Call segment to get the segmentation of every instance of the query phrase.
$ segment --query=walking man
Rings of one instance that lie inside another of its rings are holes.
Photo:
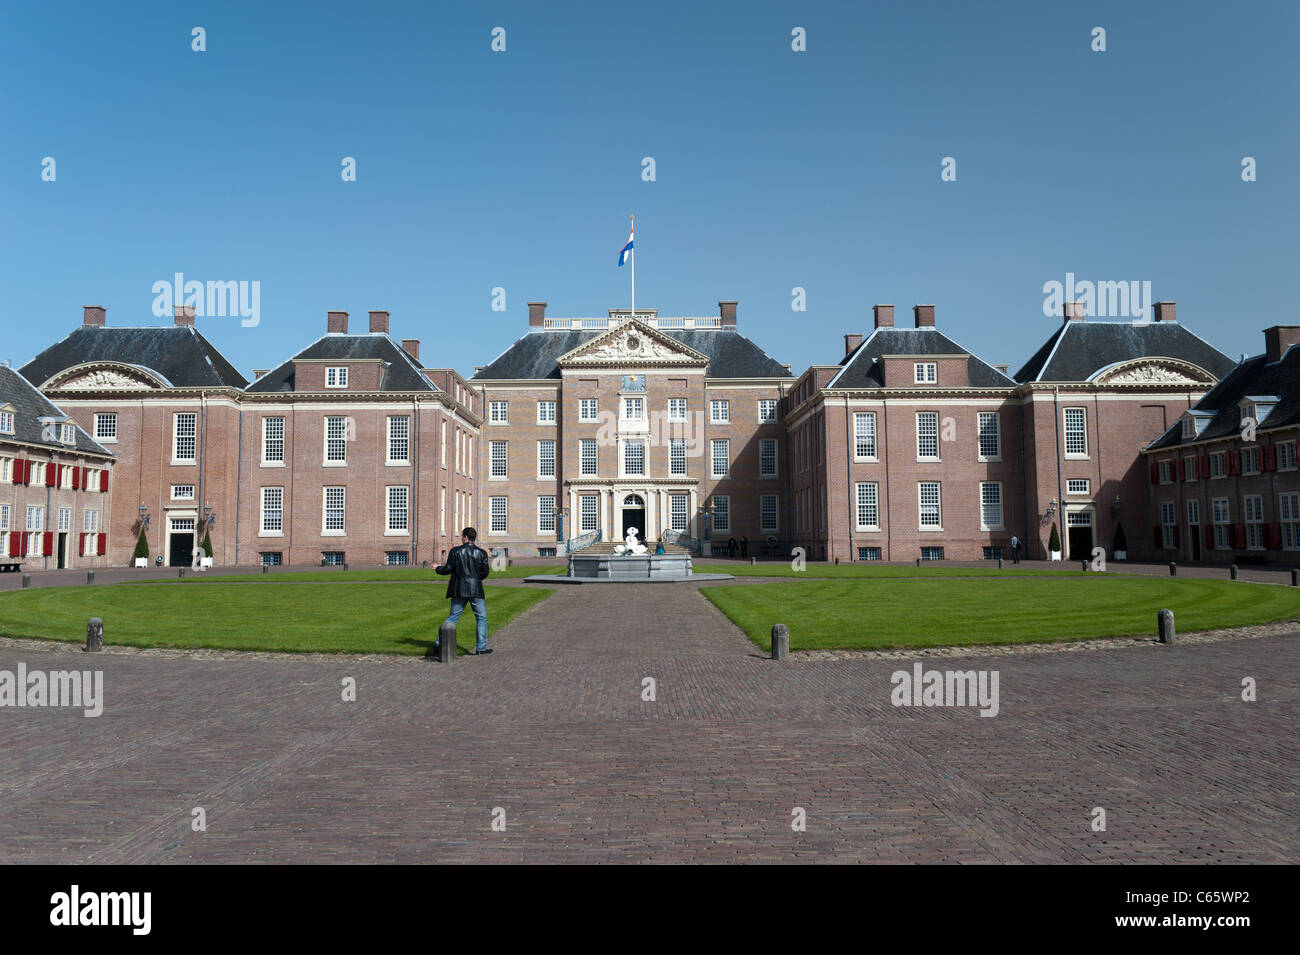
[[[1013,552],[1013,564],[1020,564],[1020,550],[1022,545],[1020,540],[1017,536],[1013,535],[1010,542],[1010,545]]]
[[[467,603],[471,606],[476,619],[476,656],[494,652],[487,648],[487,617],[482,580],[488,578],[490,571],[490,562],[487,553],[475,544],[477,533],[473,527],[465,527],[461,533],[462,544],[452,549],[447,556],[445,563],[437,566],[434,570],[440,575],[451,575],[445,595],[451,600],[451,611],[445,622],[457,625]],[[438,646],[435,642],[435,653]]]

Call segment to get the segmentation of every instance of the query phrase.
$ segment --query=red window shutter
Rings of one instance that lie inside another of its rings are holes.
[[[51,556],[53,552],[54,536],[53,532],[46,531],[43,535],[42,546],[42,554],[45,556]]]
[[[1228,459],[1229,469],[1229,473],[1233,475],[1237,475],[1241,473],[1241,452],[1238,450],[1229,451]]]
[[[1158,483],[1158,464],[1153,460],[1150,464],[1150,483],[1154,485]]]
[[[78,535],[78,542],[77,555],[79,556],[85,554],[85,542],[86,534],[83,532]]]
[[[1181,542],[1180,527],[1176,525],[1173,528],[1173,533],[1174,547],[1177,548],[1181,547]]]
[[[106,533],[98,533],[97,550],[97,554],[101,556],[106,554]]]
[[[1270,523],[1265,526],[1266,547],[1269,549],[1281,549],[1281,531],[1280,524],[1276,523]]]
[[[81,483],[82,468],[75,466],[72,469],[72,489],[75,490],[80,489]]]
[[[1204,541],[1206,549],[1213,549],[1215,541],[1215,537],[1213,525],[1207,525],[1204,526]]]
[[[56,487],[57,471],[57,466],[48,463],[45,469],[45,487]]]
[[[107,492],[109,487],[109,473],[107,469],[100,471],[100,486],[99,490],[102,492]]]
[[[1263,457],[1263,471],[1272,471],[1276,470],[1276,447],[1273,445],[1267,445],[1262,447]]]
[[[1159,549],[1163,546],[1162,533],[1162,529],[1160,525],[1153,525],[1153,544],[1155,548]]]
[[[14,557],[21,556],[22,540],[24,535],[16,531],[10,535],[9,550],[9,556]]]

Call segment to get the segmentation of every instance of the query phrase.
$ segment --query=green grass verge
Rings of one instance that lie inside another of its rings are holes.
[[[994,561],[987,566],[969,567],[943,566],[931,562],[919,568],[912,565],[889,565],[876,562],[856,562],[840,564],[808,563],[804,571],[794,571],[788,561],[760,562],[754,565],[745,562],[694,560],[693,569],[698,573],[727,573],[736,576],[776,577],[797,579],[838,578],[866,579],[956,577],[1030,577],[1061,576],[1063,570],[1035,569],[1012,569],[1011,565],[999,571]]]
[[[1082,574],[1073,577],[1054,573],[1051,579],[969,577],[965,578],[828,581],[702,587],[700,591],[765,651],[770,651],[770,629],[778,621],[789,627],[791,649],[873,649],[1063,641],[1155,633],[1157,611],[1172,609],[1179,632],[1256,624],[1293,618],[1300,614],[1300,592],[1284,587],[1241,582]]]
[[[216,583],[335,582],[339,583],[372,582],[419,582],[439,580],[445,583],[448,577],[437,575],[432,568],[394,568],[390,569],[297,571],[273,569],[266,575],[256,571],[249,574],[212,575],[187,568],[185,578],[159,578],[134,581],[133,584]],[[513,566],[491,573],[489,579],[515,579],[538,575],[550,575],[567,573],[567,564],[561,565]]]
[[[86,621],[97,615],[104,620],[107,644],[137,647],[210,648],[252,651],[380,653],[420,655],[428,652],[450,607],[441,585],[419,588],[401,584],[330,582],[277,587],[273,584],[234,583],[219,587],[193,587],[178,583],[162,583],[152,586],[56,587],[0,593],[0,635],[77,642],[84,642]],[[487,587],[489,637],[520,613],[549,596],[551,588]],[[468,607],[458,625],[458,646],[463,653],[474,648],[475,620]]]

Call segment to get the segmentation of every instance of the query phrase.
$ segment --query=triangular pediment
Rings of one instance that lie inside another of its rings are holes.
[[[91,362],[64,369],[41,385],[41,391],[134,391],[155,390],[172,386],[165,378],[152,370],[140,366],[116,362]]]
[[[708,357],[663,333],[637,320],[629,320],[560,356],[556,362],[561,368],[594,366],[607,367],[668,365],[673,366],[702,366],[708,363]]]
[[[1211,386],[1217,383],[1217,379],[1206,370],[1189,362],[1170,358],[1140,358],[1117,363],[1101,370],[1092,379],[1095,383],[1103,385],[1180,385]]]

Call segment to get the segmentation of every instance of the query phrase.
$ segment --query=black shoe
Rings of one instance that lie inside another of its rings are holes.
[[[476,650],[474,655],[480,655],[491,654],[493,651],[493,649],[489,648],[482,650]]]

